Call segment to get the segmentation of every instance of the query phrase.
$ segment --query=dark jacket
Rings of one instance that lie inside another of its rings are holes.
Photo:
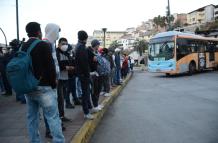
[[[53,88],[57,87],[56,86],[56,74],[54,62],[52,56],[52,50],[48,43],[44,42],[46,41],[42,41],[35,46],[37,47],[34,47],[30,54],[32,58],[33,72],[36,78],[41,81],[40,82],[39,85],[42,86],[50,86]],[[35,39],[36,38],[31,38],[26,42],[25,42],[22,48],[23,51],[26,51],[27,49]]]
[[[97,71],[97,68],[98,64],[95,60],[94,62],[94,57],[97,55],[93,52],[95,51],[90,47],[86,50],[88,50],[88,55],[89,61],[90,71],[92,72]]]
[[[59,64],[60,71],[62,71],[66,70],[66,66],[69,66],[70,65],[69,61],[69,57],[70,55],[66,52],[61,51],[58,47],[56,50],[57,59]],[[60,57],[65,56],[65,59],[64,59]]]
[[[90,77],[90,70],[88,56],[88,52],[87,50],[84,42],[79,41],[76,46],[76,53],[75,57],[76,69],[76,74],[79,76]]]

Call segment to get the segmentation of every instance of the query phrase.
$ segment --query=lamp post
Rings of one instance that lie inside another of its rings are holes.
[[[171,27],[170,20],[171,22],[170,17],[171,16],[170,9],[170,1],[168,0],[167,13],[166,15],[167,19],[168,27],[168,31],[171,30]]]
[[[108,28],[102,28],[102,30],[104,34],[104,49],[106,47],[105,40],[105,36],[107,29]]]
[[[5,40],[6,48],[7,46],[7,39],[5,34],[3,30],[2,29],[1,27],[0,29],[2,32],[4,36]]]
[[[18,7],[18,0],[16,0],[16,18],[17,32],[17,39],[19,42],[19,20]]]

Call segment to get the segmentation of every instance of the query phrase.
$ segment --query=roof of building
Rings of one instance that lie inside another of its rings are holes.
[[[211,6],[211,5],[215,7],[215,5],[211,4],[209,5],[207,5],[203,7],[197,9],[188,13],[189,14],[190,14],[197,11],[204,11],[205,7],[210,6]]]

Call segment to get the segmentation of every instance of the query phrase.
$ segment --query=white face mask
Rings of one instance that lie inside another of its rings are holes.
[[[62,45],[61,48],[61,50],[65,52],[66,50],[67,52],[68,46],[69,45]]]

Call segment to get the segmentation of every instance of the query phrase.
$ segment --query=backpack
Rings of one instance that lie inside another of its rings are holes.
[[[110,73],[111,71],[110,66],[110,62],[104,57],[97,55],[97,59],[98,63],[99,64],[97,68],[97,73],[98,71],[99,75],[106,75]]]
[[[16,93],[25,94],[34,91],[39,83],[39,80],[36,79],[33,74],[32,64],[32,60],[30,54],[30,53],[35,46],[41,41],[37,39],[28,47],[27,52],[21,51],[22,47],[22,45],[19,50],[7,65],[6,70],[7,77],[10,84]]]

